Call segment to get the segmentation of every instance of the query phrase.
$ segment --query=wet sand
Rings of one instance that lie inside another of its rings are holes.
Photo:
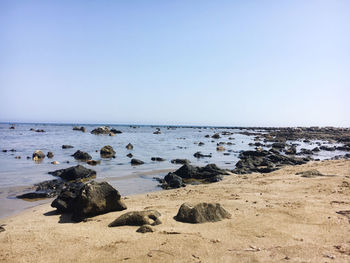
[[[0,224],[4,224],[5,231],[0,233],[0,261],[7,262],[177,262],[350,262],[350,218],[336,212],[350,210],[350,160],[331,161],[313,162],[298,166],[288,166],[280,170],[267,174],[234,175],[228,176],[221,182],[207,185],[188,186],[180,189],[163,191],[125,197],[125,202],[129,208],[125,211],[114,212],[94,217],[85,222],[77,223],[71,222],[67,216],[57,215],[49,204],[41,205],[11,217],[0,219]],[[218,202],[232,214],[232,218],[215,223],[191,224],[177,222],[173,218],[182,202]],[[162,224],[154,227],[157,232],[142,234],[136,232],[137,227],[128,226],[108,228],[108,224],[124,212],[156,208],[162,215]],[[311,178],[305,178],[295,173],[315,169],[326,175],[337,175]]]

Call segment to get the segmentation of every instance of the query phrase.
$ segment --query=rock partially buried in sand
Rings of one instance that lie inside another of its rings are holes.
[[[106,182],[99,182],[92,181],[82,186],[78,193],[71,193],[63,192],[53,201],[52,206],[58,208],[58,212],[72,212],[72,219],[75,221],[80,221],[87,217],[95,216],[101,214],[107,213],[113,211],[119,211],[124,210],[127,208],[123,201],[121,200],[121,196],[118,191]]]
[[[73,158],[80,161],[84,161],[85,162],[91,159],[92,159],[91,155],[90,155],[87,153],[79,150],[77,151],[71,156],[75,157]]]
[[[38,150],[34,152],[32,156],[32,159],[35,161],[40,161],[44,159],[45,157],[45,155],[42,151]]]
[[[301,177],[310,178],[312,178],[322,176],[335,176],[333,175],[325,175],[321,173],[317,170],[315,169],[311,169],[313,170],[309,170],[296,173],[296,175],[301,175]]]
[[[178,221],[189,223],[196,223],[215,222],[231,218],[231,214],[224,209],[219,203],[201,203],[194,205],[187,203],[181,205],[175,219]]]
[[[154,232],[154,229],[149,225],[144,225],[140,227],[136,230],[136,232],[141,233],[145,233]]]
[[[77,165],[77,166],[70,167],[65,169],[62,169],[51,172],[48,173],[50,174],[61,178],[64,180],[70,181],[80,179],[92,178],[96,176],[96,171],[92,170],[93,169],[88,169],[81,165]]]
[[[115,153],[116,153],[113,148],[112,146],[108,145],[107,145],[102,148],[101,147],[100,154],[102,158],[113,158],[115,157]]]
[[[162,223],[159,219],[161,215],[158,211],[154,210],[147,210],[145,211],[138,211],[128,212],[118,217],[118,218],[108,225],[110,227],[122,226],[127,225],[133,226],[152,225],[157,225]]]

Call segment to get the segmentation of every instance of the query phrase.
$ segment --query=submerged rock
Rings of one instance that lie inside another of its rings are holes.
[[[34,152],[32,156],[32,159],[35,161],[40,161],[44,159],[45,157],[45,155],[42,151],[38,150]]]
[[[120,216],[115,220],[111,223],[110,222],[109,227],[123,226],[126,225],[134,226],[151,225],[157,225],[162,223],[159,219],[161,215],[158,211],[154,210],[147,210],[145,211],[138,211],[128,212]]]
[[[102,158],[113,158],[115,157],[115,153],[116,153],[113,148],[112,146],[108,145],[107,145],[102,148],[101,147],[100,154]]]
[[[90,155],[87,153],[79,150],[77,151],[72,155],[76,160],[83,161],[87,161],[91,159],[92,159],[91,155]]]
[[[189,223],[196,223],[215,222],[231,218],[231,214],[224,209],[219,203],[201,203],[194,205],[187,203],[181,205],[175,219],[178,221]]]

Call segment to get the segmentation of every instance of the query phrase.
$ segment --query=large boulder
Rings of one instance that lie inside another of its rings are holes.
[[[64,180],[70,181],[80,179],[92,178],[96,176],[96,171],[92,170],[93,169],[88,169],[81,165],[77,165],[77,166],[70,167],[65,169],[62,169],[51,172],[48,173],[50,174],[61,178]]]
[[[96,135],[103,134],[109,134],[110,132],[109,128],[106,126],[103,126],[96,128],[91,131],[91,133]]]
[[[158,219],[161,215],[158,211],[154,210],[148,210],[144,211],[138,211],[128,212],[120,216],[115,220],[111,223],[110,222],[109,227],[123,226],[126,225],[134,226],[151,225],[157,225],[161,223],[162,222]]]
[[[51,205],[57,208],[59,212],[63,213],[72,212],[72,219],[75,221],[80,221],[85,218],[114,211],[119,211],[124,210],[127,208],[123,201],[121,200],[121,196],[118,191],[106,182],[97,182],[93,181],[84,185],[77,191],[67,191],[63,192],[55,199]]]
[[[116,153],[113,148],[112,146],[108,145],[107,145],[102,148],[101,147],[100,154],[102,158],[113,158],[115,157],[115,153]]]
[[[187,203],[181,205],[175,219],[178,221],[189,223],[195,223],[216,222],[225,219],[231,218],[231,214],[224,209],[220,204],[216,203],[201,203],[194,205]]]
[[[32,159],[35,161],[40,161],[44,159],[45,157],[45,155],[42,151],[38,150],[34,152],[32,156]]]
[[[91,155],[90,155],[87,153],[79,150],[75,152],[72,156],[77,160],[86,162],[87,161],[92,159]]]

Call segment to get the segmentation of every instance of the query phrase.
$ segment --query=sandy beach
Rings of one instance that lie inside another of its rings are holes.
[[[124,211],[105,214],[91,218],[87,222],[73,223],[66,215],[57,215],[49,204],[41,205],[14,216],[0,220],[6,230],[0,233],[0,261],[7,262],[228,262],[350,262],[349,218],[335,212],[350,210],[350,160],[313,162],[298,166],[287,166],[282,169],[268,174],[230,175],[220,182],[211,184],[191,186],[173,190],[164,190],[147,194],[123,197],[128,209]],[[178,222],[173,219],[183,202],[218,202],[232,214],[232,218],[214,223],[192,224]],[[162,224],[154,227],[155,232],[142,234],[136,232],[137,227],[129,226],[111,228],[107,225],[124,212],[152,209],[160,211]],[[328,176],[305,178],[295,173],[315,169]]]

